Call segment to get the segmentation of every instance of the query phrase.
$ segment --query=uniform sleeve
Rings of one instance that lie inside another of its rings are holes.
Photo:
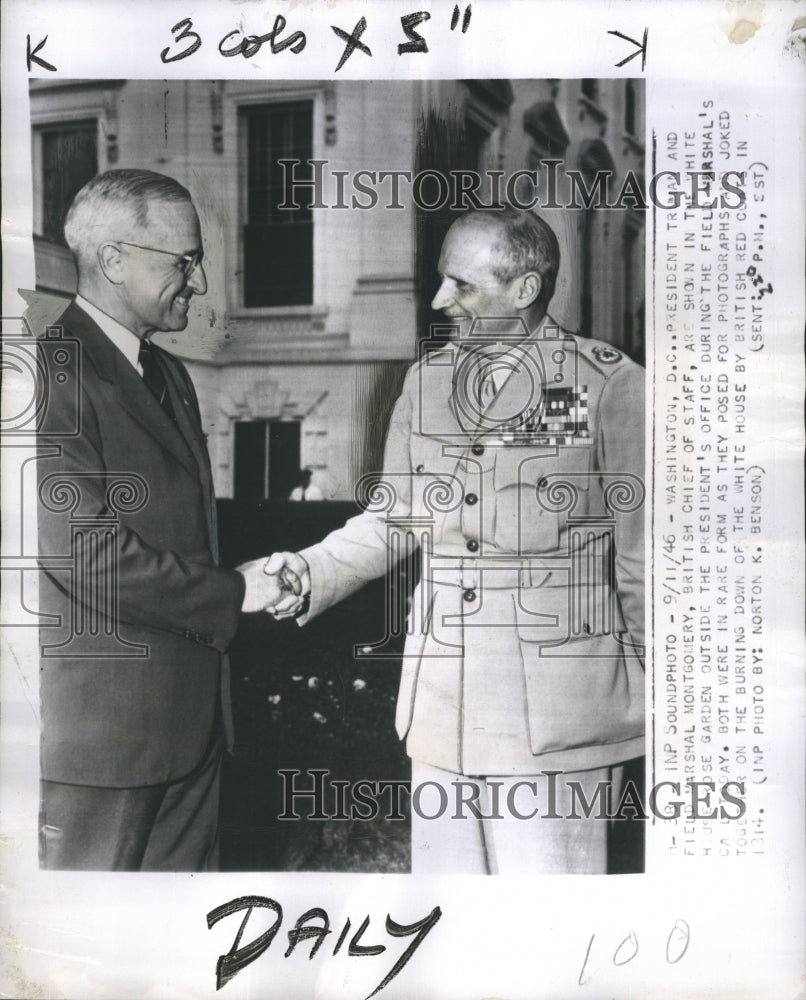
[[[637,491],[636,501],[642,500],[635,510],[616,511],[615,536],[615,568],[617,593],[632,642],[643,648],[645,640],[645,617],[644,578],[645,572],[644,513],[648,499],[646,492],[645,424],[645,371],[637,365],[628,363],[607,380],[600,402],[599,416],[600,432],[600,469],[607,474],[608,481],[623,474]]]
[[[386,573],[391,567],[387,542],[389,526],[395,519],[408,516],[411,510],[411,479],[410,442],[413,406],[413,388],[416,380],[410,371],[390,419],[385,448],[383,477],[373,491],[369,508],[326,537],[322,542],[301,551],[310,568],[311,588],[309,611],[298,619],[301,624],[352,594],[369,581]]]
[[[116,617],[122,622],[178,634],[224,651],[236,631],[245,588],[241,574],[185,558],[170,549],[170,538],[162,549],[150,545],[128,524],[124,513],[115,518],[116,531],[93,532],[94,545],[86,547],[83,569],[86,580],[105,580],[111,566],[117,563]],[[88,587],[76,594],[71,574],[52,569],[52,556],[71,552],[71,518],[75,515],[101,526],[110,518],[109,488],[115,472],[107,474],[99,416],[91,393],[83,390],[80,398],[81,432],[73,435],[63,433],[73,420],[69,399],[56,391],[51,394],[44,423],[38,435],[40,498],[37,512],[40,564],[55,586],[75,601],[93,600],[94,591]],[[72,508],[71,493],[75,490],[78,506]]]

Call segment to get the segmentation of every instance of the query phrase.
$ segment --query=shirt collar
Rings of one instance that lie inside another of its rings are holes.
[[[141,340],[131,331],[79,294],[75,297],[75,304],[80,308],[99,326],[102,331],[113,343],[137,372],[142,375],[142,371],[138,361]]]

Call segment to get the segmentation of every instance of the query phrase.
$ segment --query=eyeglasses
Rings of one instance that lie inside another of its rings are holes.
[[[203,250],[197,250],[191,253],[181,255],[170,251],[140,245],[124,241],[116,241],[123,245],[133,247],[139,249],[171,256],[175,258],[177,262],[182,261],[182,271],[184,279],[187,280],[202,262],[204,254]]]

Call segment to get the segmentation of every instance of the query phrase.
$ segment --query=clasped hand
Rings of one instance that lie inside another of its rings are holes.
[[[310,592],[310,576],[308,564],[298,553],[281,552],[273,554],[269,559],[261,558],[240,565],[235,569],[245,577],[246,588],[242,609],[245,613],[268,611],[276,620],[297,616],[305,605]]]

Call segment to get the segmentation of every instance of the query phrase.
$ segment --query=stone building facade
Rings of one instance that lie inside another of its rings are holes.
[[[436,254],[451,214],[449,201],[439,208],[439,187],[432,175],[420,188],[421,199],[437,207],[418,209],[405,176],[475,170],[484,180],[477,197],[492,197],[490,185],[505,182],[518,171],[536,171],[537,184],[524,174],[513,189],[519,199],[546,202],[549,159],[563,200],[575,171],[578,207],[545,210],[560,239],[564,264],[551,315],[566,328],[604,340],[643,361],[644,219],[629,203],[611,209],[583,204],[597,177],[605,177],[612,196],[631,174],[644,183],[644,94],[641,80],[570,80],[368,81],[256,81],[35,80],[30,87],[36,278],[38,291],[62,298],[75,288],[75,272],[60,231],[65,209],[78,187],[96,172],[115,167],[145,167],[173,175],[191,190],[201,217],[208,288],[206,296],[193,300],[190,324],[181,335],[161,335],[160,342],[186,360],[198,391],[219,496],[245,500],[287,497],[300,467],[309,467],[326,496],[350,500],[358,477],[379,467],[386,422],[406,368],[417,357],[418,345],[436,319],[428,307],[437,285]],[[299,182],[290,195],[300,208],[281,209],[289,195],[289,177]]]

